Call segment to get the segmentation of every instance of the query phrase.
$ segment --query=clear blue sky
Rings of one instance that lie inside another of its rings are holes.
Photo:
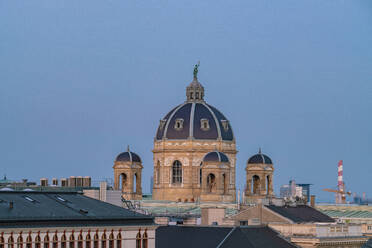
[[[192,80],[193,64],[201,60],[199,79],[206,88],[206,100],[219,109],[229,118],[235,134],[239,152],[237,162],[237,187],[242,189],[245,181],[244,169],[247,159],[261,147],[275,162],[275,190],[292,178],[301,183],[312,183],[319,200],[333,200],[333,195],[320,191],[325,187],[337,187],[337,161],[343,158],[345,179],[347,189],[360,194],[365,191],[372,198],[372,1],[368,0],[279,0],[193,1],[137,0],[133,1],[105,0],[54,1],[48,0],[0,0],[0,172],[12,179],[28,178],[35,181],[42,177],[67,177],[71,175],[90,175],[95,179],[110,178],[113,174],[112,166],[115,156],[126,148],[128,143],[142,158],[144,163],[143,188],[148,193],[153,168],[151,148],[159,119],[174,106],[184,101],[186,85]]]

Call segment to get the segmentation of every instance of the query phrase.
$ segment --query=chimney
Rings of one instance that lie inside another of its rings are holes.
[[[9,209],[13,209],[14,204],[13,201],[10,201],[9,204]]]
[[[313,207],[314,209],[315,205],[315,195],[311,195],[310,203],[311,207]]]

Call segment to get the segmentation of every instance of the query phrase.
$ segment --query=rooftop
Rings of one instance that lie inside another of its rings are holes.
[[[327,223],[331,223],[335,222],[335,220],[329,216],[314,208],[310,207],[306,205],[288,206],[282,206],[268,205],[264,207],[266,207],[271,210],[284,217],[296,223],[313,222]]]
[[[175,226],[162,226],[156,229],[156,247],[163,248],[173,247],[177,246],[177,248],[187,248],[191,247],[196,248],[213,248],[217,247],[222,248],[236,248],[240,247],[255,248],[265,248],[269,247],[286,248],[296,247],[296,246],[285,240],[276,232],[267,226],[233,227],[211,227]]]
[[[68,222],[69,225],[76,223],[82,224],[85,223],[109,222],[113,224],[153,224],[153,220],[151,217],[134,212],[114,205],[90,198],[76,192],[50,192],[28,191],[0,191],[0,225],[9,226],[9,225],[45,223],[53,222],[53,224],[62,224]]]

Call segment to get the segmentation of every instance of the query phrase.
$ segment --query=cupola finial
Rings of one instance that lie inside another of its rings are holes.
[[[194,79],[197,79],[198,69],[200,65],[200,61],[199,60],[197,64],[195,64],[193,72]]]
[[[130,147],[131,146],[127,145],[127,152],[130,152]]]
[[[262,154],[261,147],[259,147],[259,154]]]
[[[193,75],[194,75],[193,80],[186,89],[186,91],[187,101],[191,102],[200,101],[204,101],[204,88],[200,83],[198,80],[197,75],[198,77],[198,69],[200,65],[200,61],[194,66]]]

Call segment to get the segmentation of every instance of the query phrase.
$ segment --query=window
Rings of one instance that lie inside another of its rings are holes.
[[[109,248],[114,248],[114,237],[113,232],[112,230],[109,236]]]
[[[83,248],[83,237],[81,233],[80,233],[78,237],[78,241],[77,246],[79,248]]]
[[[183,125],[184,121],[182,118],[178,118],[175,120],[175,124],[174,128],[179,131],[183,129]]]
[[[215,180],[216,182],[215,178],[216,179],[214,174],[210,173],[207,177],[207,187],[209,192],[211,193],[215,191],[216,189],[216,184]]]
[[[49,248],[49,236],[47,233],[44,238],[44,243],[43,247],[45,248]]]
[[[89,233],[86,235],[86,242],[85,240],[86,247],[84,248],[91,248],[91,237]]]
[[[0,238],[0,248],[4,248],[4,244],[5,242],[3,237],[1,235]]]
[[[106,239],[106,235],[107,234],[103,233],[101,239],[101,248],[106,248],[107,238]]]
[[[100,241],[98,241],[99,239],[97,232],[94,236],[93,246],[94,248],[98,248],[99,244],[98,242]]]
[[[160,120],[160,125],[159,126],[160,130],[163,130],[165,126],[166,122],[166,119],[162,119],[164,120]]]
[[[53,248],[58,248],[58,239],[57,232],[53,237],[53,246],[52,244]]]
[[[204,118],[200,120],[201,124],[201,130],[206,131],[208,131],[210,128],[209,121],[208,119],[204,119]]]
[[[122,248],[122,237],[120,233],[120,231],[117,236],[117,242],[116,240],[117,244],[116,248]]]
[[[222,126],[225,132],[229,130],[229,124],[228,120],[221,120]]]
[[[75,235],[71,234],[69,240],[69,248],[75,248],[75,241],[74,236]]]
[[[193,100],[193,92],[190,92],[190,99]]]
[[[32,248],[32,239],[31,234],[30,232],[26,240],[26,248]]]
[[[8,239],[8,248],[14,248],[14,240],[13,236],[10,236]]]
[[[138,233],[137,232],[136,241],[136,248],[141,248],[141,238],[140,229]]]
[[[176,184],[178,183],[182,183],[182,165],[180,161],[176,160],[177,161],[174,161],[172,168],[172,183]]]
[[[35,248],[41,248],[41,239],[39,234],[38,234],[35,239]]]
[[[368,230],[372,230],[372,226],[368,226],[367,228]]]
[[[66,248],[66,237],[64,233],[61,238],[61,248]]]
[[[240,226],[248,226],[248,221],[240,221]]]
[[[23,239],[22,234],[20,234],[17,239],[17,248],[23,248]]]
[[[146,229],[142,237],[142,248],[148,248],[148,239],[147,232]]]

